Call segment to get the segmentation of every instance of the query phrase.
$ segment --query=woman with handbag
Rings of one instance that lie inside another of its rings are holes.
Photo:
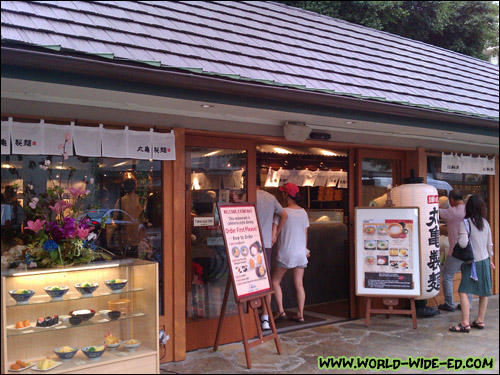
[[[488,301],[487,297],[491,295],[492,286],[491,269],[496,269],[491,259],[493,255],[493,247],[491,233],[491,229],[486,218],[486,206],[481,197],[477,195],[473,195],[468,200],[466,206],[466,214],[464,222],[461,223],[459,231],[459,239],[458,243],[460,247],[464,248],[470,243],[474,257],[472,261],[464,263],[461,270],[462,274],[462,279],[458,290],[462,309],[462,320],[460,324],[450,327],[449,331],[466,333],[470,332],[471,327],[478,329],[484,329],[485,326],[484,319]],[[479,307],[477,319],[470,323],[469,318],[470,313],[467,293],[471,293],[479,296]]]

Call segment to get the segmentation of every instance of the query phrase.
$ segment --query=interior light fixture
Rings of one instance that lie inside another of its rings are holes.
[[[204,104],[200,106],[203,108],[212,108],[215,106],[207,104]]]
[[[281,154],[291,154],[291,152],[290,151],[283,148],[278,147],[274,147],[275,152]]]
[[[353,121],[347,121],[344,123],[349,124],[354,124],[357,122]]]
[[[205,157],[212,156],[220,152],[220,150],[215,150],[217,151],[213,151],[208,153],[202,156]]]
[[[337,156],[337,154],[333,152],[326,150],[322,150],[320,151],[322,155],[327,156]]]
[[[8,164],[2,164],[2,168],[8,169],[12,168],[12,165]]]
[[[95,269],[108,268],[117,267],[120,265],[116,263],[112,264],[99,265],[86,267],[75,267],[59,269],[55,269],[40,271],[25,272],[15,273],[11,276],[27,276],[43,274],[51,273],[68,272],[76,271],[81,270],[91,270]]]

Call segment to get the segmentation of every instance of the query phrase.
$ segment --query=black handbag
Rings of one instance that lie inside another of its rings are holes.
[[[459,243],[457,241],[457,243],[454,247],[453,251],[452,256],[460,260],[465,262],[469,262],[473,260],[474,258],[473,251],[470,238],[470,221],[469,223],[468,240],[467,244],[465,248],[460,247]]]

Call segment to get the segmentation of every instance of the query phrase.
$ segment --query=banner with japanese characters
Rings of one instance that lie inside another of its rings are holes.
[[[1,154],[10,154],[11,136],[12,123],[12,119],[10,118],[9,117],[9,121],[1,121]]]
[[[236,300],[246,297],[256,295],[262,292],[269,292],[271,288],[268,267],[271,266],[267,263],[258,221],[254,204],[245,203],[241,204],[223,204],[219,203],[218,206],[220,221],[222,226],[223,233]]]
[[[44,155],[44,129],[41,123],[35,124],[27,123],[13,122],[11,131],[12,153],[14,154],[37,155]]]
[[[404,297],[419,296],[421,292],[420,277],[419,207],[394,207],[392,208],[356,208],[355,217],[355,235],[356,291],[357,295],[372,296],[399,296]]]
[[[151,137],[154,132],[136,131],[128,130],[128,157],[135,159],[152,159],[152,144]]]
[[[155,132],[153,135],[152,140],[153,160],[175,160],[175,139],[174,132],[173,130],[169,133],[159,133]]]

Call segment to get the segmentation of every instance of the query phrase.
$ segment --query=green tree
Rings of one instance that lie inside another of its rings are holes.
[[[499,43],[498,3],[490,1],[278,1],[278,2],[308,10],[339,19],[420,41],[482,59],[486,59],[482,51],[489,47],[497,47]]]

